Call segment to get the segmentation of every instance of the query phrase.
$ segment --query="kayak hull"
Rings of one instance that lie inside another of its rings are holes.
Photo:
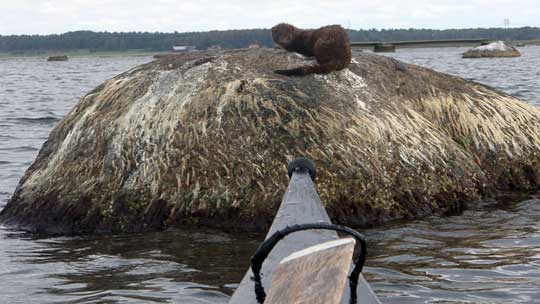
[[[307,171],[298,171],[293,173],[288,188],[268,234],[267,238],[278,230],[296,224],[315,223],[320,222],[331,223],[330,219],[324,208],[309,174]],[[261,270],[263,286],[270,289],[273,272],[281,260],[292,253],[320,243],[338,239],[337,232],[325,230],[310,230],[291,234],[277,244],[265,261]],[[254,289],[254,284],[251,278],[253,274],[250,267],[231,298],[228,304],[257,304]],[[358,304],[376,304],[380,302],[371,288],[364,278],[360,276],[357,290]],[[349,289],[346,287],[341,300],[341,304],[347,304],[349,300]]]

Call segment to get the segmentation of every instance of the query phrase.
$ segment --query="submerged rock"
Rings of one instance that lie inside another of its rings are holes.
[[[480,46],[467,51],[463,54],[462,58],[475,58],[496,57],[520,57],[521,55],[519,51],[516,48],[508,46],[502,41],[496,41],[486,45]]]
[[[68,56],[64,55],[61,55],[57,56],[51,56],[47,58],[47,61],[51,62],[52,61],[66,61],[68,60]]]
[[[479,84],[375,55],[360,52],[347,69],[329,74],[294,78],[275,75],[272,70],[306,64],[306,59],[280,50],[252,49],[213,53],[203,52],[172,55],[138,67],[107,81],[85,96],[51,133],[35,161],[27,171],[1,215],[2,220],[34,231],[50,233],[99,233],[140,231],[195,224],[235,228],[264,227],[270,223],[288,184],[286,162],[298,156],[310,157],[318,166],[317,188],[335,222],[353,225],[371,225],[399,218],[413,218],[459,210],[464,204],[494,193],[498,189],[538,189],[540,161],[540,110],[512,97]]]

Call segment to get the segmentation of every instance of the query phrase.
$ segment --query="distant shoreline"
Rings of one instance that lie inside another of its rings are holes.
[[[63,52],[63,51],[52,50],[50,51],[29,51],[7,52],[0,52],[0,59],[23,57],[27,57],[46,58],[52,56],[65,55],[69,57],[105,57],[128,56],[152,56],[158,54],[167,54],[172,52],[164,51],[133,50],[119,51],[101,51],[79,50],[71,50]]]
[[[270,48],[274,46],[269,29],[242,29],[236,30],[198,32],[174,32],[170,33],[158,32],[111,32],[73,31],[60,34],[40,35],[0,35],[0,54],[12,56],[28,55],[37,56],[70,54],[87,56],[97,54],[114,56],[118,54],[125,55],[127,51],[130,54],[172,51],[174,47],[178,50],[235,49],[257,46]],[[518,41],[527,44],[540,44],[540,27],[522,27],[518,28],[487,28],[438,30],[428,29],[364,29],[360,30],[348,29],[349,37],[352,42],[381,42],[386,43],[398,41],[471,40],[488,40]]]
[[[45,58],[52,56],[65,55],[69,57],[105,57],[128,56],[152,56],[162,54],[175,54],[171,51],[161,51],[139,50],[111,51],[94,51],[86,49],[79,50],[73,50],[63,51],[57,50],[43,51],[39,50],[35,51],[24,51],[4,52],[0,52],[0,59],[23,57],[30,57]],[[440,45],[432,44],[434,45],[422,46],[400,46],[399,49],[409,49],[432,48],[463,47],[463,45],[455,44],[457,45],[448,44]],[[535,40],[525,40],[507,41],[506,43],[513,46],[526,45],[524,46],[536,45],[540,45],[540,39]]]

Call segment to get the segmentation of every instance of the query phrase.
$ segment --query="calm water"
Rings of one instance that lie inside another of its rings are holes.
[[[228,234],[217,231],[173,231],[125,236],[36,239],[27,234],[0,227],[0,303],[226,303],[230,294],[248,266],[248,261],[263,234]],[[384,303],[540,303],[540,201],[532,197],[528,200],[507,199],[498,204],[493,203],[457,216],[427,219],[413,223],[395,224],[367,231],[370,253],[365,274]],[[139,64],[150,61],[151,57],[80,57],[66,62],[46,63],[43,58],[0,59],[0,209],[4,206],[26,168],[30,165],[51,129],[74,105],[83,95],[106,79]],[[465,48],[403,50],[389,55],[398,59],[483,82],[536,105],[540,105],[540,47],[521,48],[524,57],[512,59],[461,60],[459,55]]]

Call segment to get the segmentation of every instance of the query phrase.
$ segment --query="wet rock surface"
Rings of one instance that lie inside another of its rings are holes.
[[[391,219],[412,218],[461,210],[463,204],[494,194],[498,190],[529,190],[538,188],[540,160],[540,110],[516,99],[479,84],[375,55],[359,53],[347,69],[329,74],[294,78],[275,75],[272,70],[303,65],[307,61],[297,55],[278,50],[257,49],[220,52],[200,52],[166,56],[110,79],[89,93],[54,129],[1,215],[3,221],[36,232],[59,234],[131,232],[162,229],[175,226],[205,225],[242,229],[265,228],[271,221],[288,183],[286,162],[300,155],[311,158],[318,166],[317,188],[334,221],[350,225],[374,225]]]

